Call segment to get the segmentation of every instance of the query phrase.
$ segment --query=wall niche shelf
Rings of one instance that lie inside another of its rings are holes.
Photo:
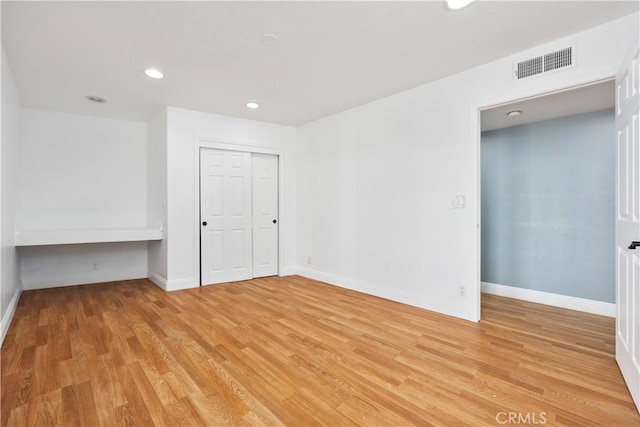
[[[29,246],[64,245],[71,244],[106,243],[162,240],[163,232],[162,227],[157,227],[112,228],[76,229],[25,230],[17,230],[15,236],[15,245],[20,247]]]

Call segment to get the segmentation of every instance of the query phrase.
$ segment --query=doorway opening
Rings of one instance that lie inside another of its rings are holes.
[[[542,96],[520,100],[481,110],[480,175],[480,261],[481,295],[492,294],[615,317],[615,114],[615,82],[611,79]]]

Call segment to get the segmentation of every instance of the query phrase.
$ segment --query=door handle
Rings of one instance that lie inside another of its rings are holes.
[[[276,218],[275,220],[274,218],[272,222],[274,223],[272,224],[274,224],[278,223],[277,222]]]
[[[203,226],[207,226],[207,222],[205,221],[203,222],[202,223]]]
[[[639,247],[640,247],[640,241],[632,241],[630,246],[627,248],[633,250]]]

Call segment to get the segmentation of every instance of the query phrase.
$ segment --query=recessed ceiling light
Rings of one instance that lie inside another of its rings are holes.
[[[107,101],[107,100],[101,97],[90,95],[85,96],[85,98],[89,101],[97,103],[106,103]]]
[[[475,0],[446,0],[448,8],[452,10],[456,10],[461,9],[466,7],[474,1]]]
[[[268,46],[274,46],[279,43],[279,39],[276,35],[272,34],[263,34],[261,38],[263,43],[264,44]]]
[[[247,102],[246,107],[250,109],[256,109],[260,108],[260,104],[252,101],[253,102]]]
[[[151,78],[156,79],[160,79],[164,78],[164,74],[160,71],[156,69],[146,69],[147,70],[144,70],[145,75],[146,75]]]
[[[509,111],[506,115],[508,117],[516,117],[522,115],[522,111],[520,110],[511,110],[513,111]]]

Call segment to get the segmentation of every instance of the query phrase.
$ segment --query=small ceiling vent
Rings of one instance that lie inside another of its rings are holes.
[[[549,72],[574,66],[575,64],[575,53],[573,47],[569,47],[552,52],[522,61],[518,62],[514,65],[514,69],[515,79],[520,80],[529,77]]]

